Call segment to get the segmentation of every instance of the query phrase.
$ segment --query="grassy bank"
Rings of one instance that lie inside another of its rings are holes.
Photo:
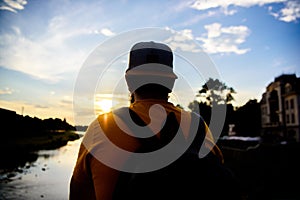
[[[0,141],[0,158],[1,160],[0,165],[0,169],[10,169],[18,167],[26,164],[26,162],[34,162],[37,158],[36,151],[41,150],[46,150],[55,149],[67,145],[68,141],[72,141],[81,138],[78,134],[73,131],[53,131],[51,132],[45,132],[39,135],[33,135],[25,137],[25,136],[21,137],[21,136],[16,137],[2,138]]]

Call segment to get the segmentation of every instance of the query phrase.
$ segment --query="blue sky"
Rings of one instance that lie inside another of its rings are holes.
[[[52,117],[65,118],[71,123],[75,123],[74,116],[79,115],[73,108],[74,96],[74,89],[78,75],[84,64],[91,54],[105,41],[115,41],[127,32],[131,32],[137,29],[157,28],[170,32],[178,43],[170,43],[172,48],[191,51],[188,41],[198,44],[211,60],[218,71],[223,82],[236,90],[234,106],[243,106],[250,98],[259,100],[267,85],[276,77],[284,73],[300,75],[300,0],[224,0],[158,1],[129,1],[63,0],[59,1],[51,0],[1,0],[0,5],[0,107],[17,111],[19,114],[24,107],[24,114],[44,118]],[[100,110],[105,111],[105,107],[111,99],[108,80],[117,81],[107,78],[105,84],[100,81],[95,92],[95,114]],[[183,80],[193,88],[192,92],[181,87],[178,91],[177,96],[183,96],[185,91],[189,91],[185,103],[193,99],[194,93],[204,83],[204,79],[197,79],[189,72],[183,76]],[[115,76],[121,76],[126,66],[126,53],[115,66]],[[79,114],[88,116],[75,124],[87,124],[95,115],[91,115],[91,111],[83,111]],[[119,101],[127,101],[127,96],[119,95]],[[128,38],[128,46],[122,47],[129,50],[132,44]],[[183,63],[178,61],[178,66]],[[151,39],[151,35],[145,38]]]

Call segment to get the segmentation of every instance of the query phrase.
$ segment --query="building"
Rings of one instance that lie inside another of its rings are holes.
[[[300,82],[300,78],[293,74],[283,74],[283,75],[276,77],[273,82],[268,85],[265,92],[263,93],[261,101],[260,100],[261,112],[262,134],[264,135],[268,134],[278,138],[282,140],[289,140],[300,141]]]

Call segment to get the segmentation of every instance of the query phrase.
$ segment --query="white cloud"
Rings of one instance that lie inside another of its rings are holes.
[[[234,10],[229,10],[229,6],[249,7],[259,5],[257,6],[262,6],[267,4],[276,3],[280,3],[288,1],[286,0],[196,0],[189,5],[189,6],[194,9],[199,10],[205,10],[209,9],[220,8],[221,12],[226,15],[232,15],[236,13],[238,11]]]
[[[105,36],[109,36],[107,37],[113,36],[116,34],[109,29],[107,28],[102,28],[100,31],[96,30],[95,33],[98,34],[103,34]]]
[[[221,9],[224,14],[230,16],[231,15],[235,15],[233,14],[237,13],[237,10],[230,10],[226,7],[222,9]]]
[[[170,31],[172,34],[173,35],[164,41],[164,42],[169,44],[169,45],[173,50],[180,49],[183,51],[197,52],[202,51],[199,47],[195,45],[194,41],[194,37],[191,29],[185,29],[180,31],[176,31],[167,27],[166,30]]]
[[[199,10],[204,10],[208,9],[221,7],[226,9],[230,6],[250,7],[253,6],[257,5],[261,6],[266,4],[275,3],[285,2],[287,0],[225,0],[227,1],[221,0],[196,0],[189,6],[192,8]]]
[[[205,25],[204,27],[207,31],[208,32],[202,35],[204,36],[196,38],[198,40],[202,42],[202,46],[204,50],[208,53],[228,53],[243,54],[247,53],[250,49],[241,49],[240,50],[239,45],[245,42],[246,37],[250,34],[250,30],[245,26],[236,26],[222,27],[222,25],[218,23],[214,23],[209,25]]]
[[[298,1],[288,1],[285,5],[284,9],[283,7],[279,12],[272,12],[272,7],[269,7],[269,13],[277,19],[278,19],[285,22],[290,22],[297,21],[298,18],[300,18],[300,2]]]
[[[188,29],[183,29],[185,30],[178,31],[174,32],[176,31],[173,32],[177,34],[174,34],[173,39],[174,40],[178,42],[183,42],[187,40],[193,40],[194,37],[192,33],[192,30]]]
[[[25,5],[27,4],[27,1],[25,0],[4,0],[1,6],[0,5],[0,10],[6,10],[17,13],[17,10],[23,10]]]
[[[225,0],[195,0],[194,2],[190,3],[190,7],[197,10],[201,10],[201,11],[210,9],[221,8],[220,10],[223,14],[228,15],[232,15],[236,13],[238,11],[234,10],[229,10],[229,6],[249,7],[256,6],[261,6],[269,4],[278,3],[284,3],[284,7],[277,12],[273,12],[273,10],[271,6],[268,7],[269,13],[277,19],[285,22],[289,22],[296,21],[299,17],[300,19],[300,1],[298,0]]]
[[[207,25],[206,24],[205,28],[207,31],[207,37],[210,38],[219,37],[221,33],[220,28],[221,30],[221,24],[217,23],[213,23],[215,24]]]
[[[10,7],[6,6],[0,6],[0,10],[6,10],[16,13],[16,11]]]

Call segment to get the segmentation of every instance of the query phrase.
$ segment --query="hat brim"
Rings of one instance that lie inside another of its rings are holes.
[[[169,78],[176,79],[178,78],[176,74],[174,73],[172,68],[168,66],[156,63],[147,63],[149,64],[144,64],[131,69],[127,69],[126,72],[126,76],[153,76]]]
[[[164,77],[168,78],[177,79],[178,77],[175,73],[171,72],[152,71],[144,71],[134,70],[130,70],[126,72],[126,76],[153,76]]]

